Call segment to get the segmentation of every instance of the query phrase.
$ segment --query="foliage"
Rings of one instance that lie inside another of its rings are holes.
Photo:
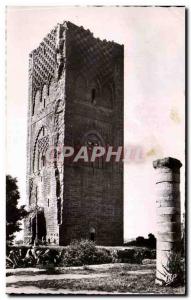
[[[163,286],[170,286],[174,287],[175,286],[179,286],[184,284],[184,263],[181,258],[181,254],[178,252],[172,252],[169,254],[167,254],[167,263],[166,265],[162,265],[163,269],[164,270],[160,272],[163,277],[164,278],[160,278],[161,284]]]
[[[145,240],[145,238],[141,236],[138,236],[136,239],[137,244],[142,245],[144,244]]]
[[[155,236],[151,233],[149,234],[148,235],[148,247],[151,248],[155,249],[156,247],[156,240]]]
[[[32,247],[28,248],[24,247],[14,248],[15,247],[10,247],[6,260],[6,264],[7,268],[31,267],[35,267],[46,268],[47,270],[51,270],[57,266],[59,265],[63,252],[62,250],[50,249],[46,248],[44,249],[36,247]]]
[[[151,233],[150,234],[149,232],[148,237],[146,240],[144,237],[140,236],[137,237],[136,240],[126,243],[125,245],[129,246],[146,247],[153,249],[156,249],[156,240],[155,236]]]
[[[12,177],[8,174],[6,177],[6,239],[9,244],[11,244],[14,238],[14,233],[20,231],[21,222],[20,222],[27,214],[27,213],[23,206],[18,207],[18,200],[20,199],[20,195],[18,189],[17,183],[17,179]]]
[[[117,256],[120,262],[129,263],[141,264],[144,258],[145,259],[155,259],[156,257],[156,252],[157,251],[148,249],[140,248],[135,248],[131,249],[120,250],[117,252]]]
[[[103,248],[95,246],[94,242],[87,240],[83,240],[81,241],[74,241],[68,246],[64,248],[59,246],[54,248],[41,246],[37,246],[33,247],[29,246],[12,246],[8,248],[7,263],[7,268],[30,267],[36,267],[46,269],[49,273],[53,273],[54,268],[57,267],[68,266],[66,267],[75,266],[85,266],[93,264],[97,264],[114,263],[118,262],[134,264],[141,264],[144,259],[152,259],[156,258],[156,251],[154,250],[141,248],[121,249],[120,250],[114,247],[109,248]]]
[[[172,285],[178,285],[183,283],[184,281],[184,264],[181,258],[181,254],[179,253],[171,253],[169,257],[168,263],[167,265],[167,269],[168,273],[172,275],[171,278],[173,278],[173,280]]]
[[[80,241],[73,241],[69,246],[62,250],[56,249],[36,247],[24,248],[26,247],[13,248],[15,247],[10,248],[7,258],[7,268],[30,267],[36,267],[45,268],[51,271],[58,266],[80,266],[94,264],[102,264],[107,263],[116,262],[117,258],[117,252],[113,250],[108,250],[103,248],[99,248],[95,246],[94,242],[87,240]]]
[[[67,247],[65,252],[63,256],[62,264],[65,266],[79,266],[93,264],[111,263],[115,260],[115,256],[113,252],[113,255],[107,250],[103,248],[102,249],[96,247],[94,242],[87,240],[82,240],[80,241],[74,241]]]

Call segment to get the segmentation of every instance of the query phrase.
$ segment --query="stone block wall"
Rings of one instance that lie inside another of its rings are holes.
[[[28,207],[31,212],[25,226],[25,240],[27,244],[32,233],[30,222],[34,222],[35,213],[34,208],[38,205],[44,214],[46,223],[46,242],[53,244],[67,245],[72,239],[89,238],[93,233],[96,243],[104,245],[120,245],[123,241],[123,163],[109,162],[105,164],[101,158],[94,163],[73,163],[65,161],[61,149],[61,154],[53,154],[50,150],[64,145],[77,147],[89,144],[107,146],[123,146],[123,47],[113,42],[102,41],[94,37],[90,31],[65,21],[63,24],[59,24],[44,38],[39,47],[31,53],[29,69],[29,94],[28,117],[27,166],[27,187]]]

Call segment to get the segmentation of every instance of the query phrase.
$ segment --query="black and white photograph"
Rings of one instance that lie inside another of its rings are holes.
[[[6,294],[11,295],[57,295],[185,295],[187,286],[186,269],[186,221],[187,217],[186,176],[186,26],[187,9],[183,6],[63,6],[31,6],[6,6],[6,13],[6,193]]]

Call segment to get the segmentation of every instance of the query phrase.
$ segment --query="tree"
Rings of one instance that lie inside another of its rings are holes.
[[[17,184],[17,179],[7,174],[6,179],[6,238],[8,243],[11,244],[13,240],[15,237],[14,232],[18,232],[21,230],[21,223],[20,221],[27,215],[27,211],[23,208],[26,207],[23,205],[19,207],[18,206],[18,201],[20,198],[20,196]]]
[[[149,233],[148,236],[148,246],[151,248],[156,248],[156,240],[155,236],[151,233]]]
[[[145,238],[141,236],[138,236],[136,239],[136,244],[139,246],[144,246],[145,240]]]

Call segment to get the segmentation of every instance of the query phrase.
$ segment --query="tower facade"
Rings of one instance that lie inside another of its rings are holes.
[[[27,197],[29,214],[24,225],[25,243],[33,243],[37,239],[48,244],[67,245],[72,240],[85,238],[94,240],[99,245],[119,245],[123,243],[123,161],[116,162],[112,159],[106,162],[103,156],[93,162],[80,160],[76,162],[72,159],[67,158],[64,154],[63,146],[68,146],[76,150],[83,146],[90,150],[95,146],[107,147],[112,146],[114,150],[123,145],[123,98],[124,100],[123,46],[115,43],[93,37],[91,32],[68,22],[64,22],[55,27],[42,41],[37,49],[30,54],[29,67],[28,137],[27,142]]]

